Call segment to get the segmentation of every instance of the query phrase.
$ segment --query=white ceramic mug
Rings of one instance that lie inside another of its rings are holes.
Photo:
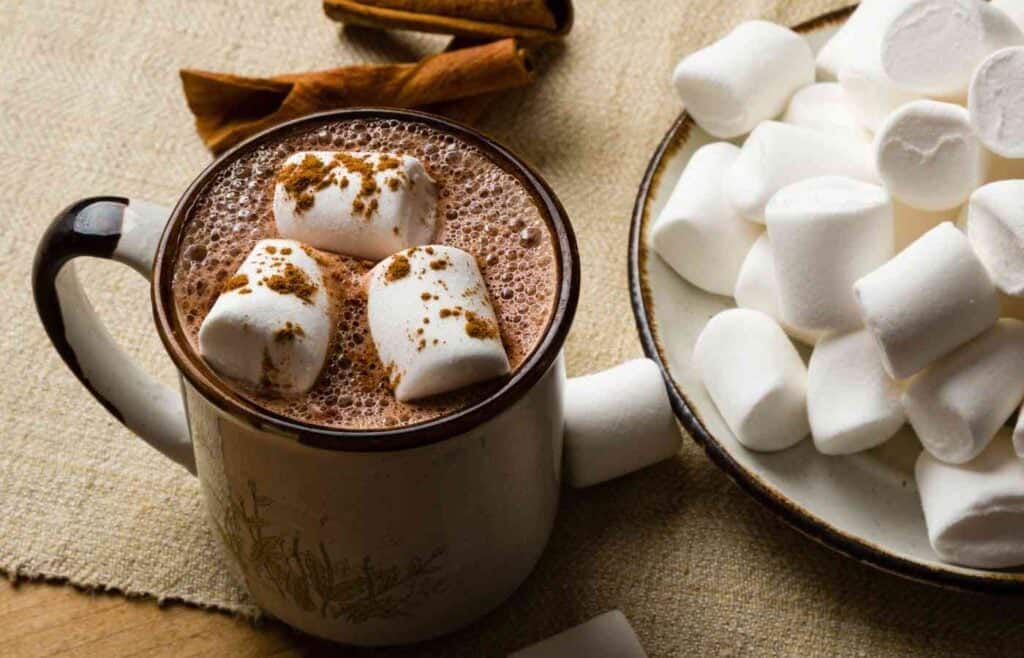
[[[195,180],[172,211],[118,197],[97,197],[74,203],[56,218],[40,244],[32,277],[39,314],[57,350],[77,377],[109,411],[147,442],[198,476],[208,516],[225,549],[227,562],[263,609],[304,631],[341,642],[364,645],[411,643],[447,633],[487,613],[510,595],[532,570],[548,539],[556,513],[562,470],[565,377],[561,349],[575,312],[579,291],[579,262],[571,225],[555,196],[541,178],[507,150],[473,130],[434,116],[408,111],[363,109],[333,112],[300,119],[265,132],[221,156]],[[548,327],[537,349],[496,394],[466,409],[431,422],[379,431],[345,431],[307,425],[263,410],[225,386],[192,349],[175,311],[171,283],[184,222],[203,187],[242,154],[266,142],[333,122],[361,118],[388,118],[425,123],[476,147],[524,183],[549,223],[558,261],[558,299]],[[181,394],[165,388],[129,361],[97,319],[76,278],[71,259],[84,255],[110,258],[128,264],[152,280],[152,299],[158,332],[181,374]]]

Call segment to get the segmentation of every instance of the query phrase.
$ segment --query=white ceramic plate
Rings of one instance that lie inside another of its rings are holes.
[[[828,457],[817,452],[809,438],[790,450],[770,454],[750,452],[738,443],[719,414],[696,375],[691,360],[693,344],[707,321],[716,313],[735,304],[731,298],[712,295],[685,282],[649,248],[649,227],[664,205],[693,151],[712,140],[683,112],[654,153],[637,196],[631,228],[629,261],[632,304],[644,349],[664,370],[676,415],[709,457],[744,489],[806,535],[842,553],[883,570],[925,582],[966,589],[1024,593],[1024,571],[990,571],[960,567],[940,562],[929,546],[913,474],[913,464],[920,447],[911,430],[905,427],[897,436],[876,450],[845,457]],[[848,16],[850,8],[822,16],[796,28],[818,49]]]

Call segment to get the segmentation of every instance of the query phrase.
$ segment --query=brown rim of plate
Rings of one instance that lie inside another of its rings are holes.
[[[671,375],[653,316],[653,301],[646,273],[648,250],[643,238],[650,218],[649,205],[651,191],[659,182],[665,162],[688,138],[693,122],[684,109],[656,148],[645,172],[634,205],[629,238],[628,270],[630,299],[643,350],[661,369],[674,413],[693,439],[705,452],[714,464],[723,471],[742,489],[804,535],[846,556],[886,572],[924,583],[963,590],[1002,594],[1024,594],[1024,572],[968,570],[960,566],[935,567],[902,557],[874,544],[840,530],[793,502],[756,474],[739,464],[708,430]],[[826,14],[796,26],[794,30],[804,33],[845,20],[855,7],[847,7]]]
[[[221,155],[198,176],[177,202],[158,245],[152,284],[153,312],[161,340],[182,376],[215,407],[258,428],[282,434],[282,438],[318,448],[348,452],[384,452],[416,448],[456,437],[490,420],[522,398],[555,363],[572,322],[579,297],[580,279],[579,255],[573,231],[563,207],[546,182],[517,156],[490,138],[463,124],[424,112],[386,108],[356,108],[319,113],[287,122],[254,136]],[[355,430],[333,429],[297,421],[259,407],[227,387],[193,349],[175,311],[172,292],[173,266],[178,254],[184,221],[201,191],[224,167],[266,142],[334,121],[389,119],[418,122],[454,136],[474,146],[509,173],[515,176],[531,194],[552,230],[558,264],[558,297],[542,339],[519,369],[494,394],[458,412],[416,424],[380,430]]]

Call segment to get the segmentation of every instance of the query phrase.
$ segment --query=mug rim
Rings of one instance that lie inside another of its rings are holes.
[[[305,445],[332,451],[351,452],[389,452],[421,447],[459,436],[499,415],[529,392],[557,360],[575,314],[580,292],[580,260],[575,235],[566,212],[547,182],[518,156],[492,138],[471,127],[443,117],[416,110],[373,107],[359,107],[322,112],[297,118],[260,132],[221,154],[190,183],[175,205],[162,234],[155,254],[151,291],[154,318],[161,341],[181,375],[202,397],[219,409],[262,430],[285,435]],[[180,322],[173,298],[173,274],[187,216],[206,185],[234,161],[268,142],[327,122],[359,120],[389,119],[420,122],[480,149],[493,162],[516,177],[531,195],[552,231],[558,269],[557,299],[542,337],[523,363],[496,392],[459,411],[420,423],[392,428],[362,430],[325,427],[300,421],[269,411],[235,392],[210,368],[192,346]]]

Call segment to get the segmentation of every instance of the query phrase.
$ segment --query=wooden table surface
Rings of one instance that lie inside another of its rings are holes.
[[[304,636],[277,622],[270,621],[257,625],[222,613],[203,610],[181,604],[159,605],[151,598],[130,599],[120,594],[86,592],[66,585],[42,583],[12,583],[0,579],[0,656],[11,658],[38,656],[173,656],[177,658],[207,656],[269,657],[339,655],[350,653],[342,647]],[[354,651],[360,655],[368,655],[366,651]]]

